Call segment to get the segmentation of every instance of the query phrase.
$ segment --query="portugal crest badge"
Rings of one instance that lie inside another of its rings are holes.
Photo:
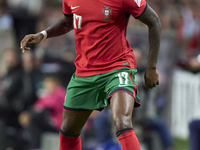
[[[102,9],[102,14],[104,14],[105,18],[103,20],[107,22],[112,21],[110,20],[113,20],[108,17],[112,14],[112,9],[110,9],[110,6],[104,6],[106,7]]]

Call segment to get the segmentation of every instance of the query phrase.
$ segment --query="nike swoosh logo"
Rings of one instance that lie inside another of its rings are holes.
[[[81,6],[74,6],[76,7],[71,6],[71,8],[72,10],[79,7]]]

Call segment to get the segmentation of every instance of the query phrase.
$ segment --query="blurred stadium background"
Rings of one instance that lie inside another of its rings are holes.
[[[59,142],[56,125],[52,122],[52,110],[57,109],[46,106],[43,110],[38,111],[35,103],[43,96],[46,91],[51,92],[58,86],[66,89],[69,80],[75,69],[73,62],[75,58],[74,38],[73,31],[63,36],[45,40],[38,45],[32,46],[32,50],[22,55],[20,49],[20,42],[26,34],[39,32],[58,20],[62,15],[62,4],[61,0],[0,0],[0,150],[23,150],[36,149],[47,150],[56,149]],[[143,77],[148,51],[148,38],[147,27],[132,17],[129,22],[127,33],[128,40],[135,53],[138,65],[138,74],[135,78],[139,84],[140,94],[143,105],[140,109],[135,109],[133,115],[134,128],[141,143],[141,150],[190,150],[190,135],[189,124],[195,120],[200,120],[200,33],[200,0],[147,0],[148,4],[155,10],[161,19],[162,27],[162,38],[158,63],[158,70],[160,74],[160,85],[155,89],[149,90],[144,87]],[[101,115],[95,112],[90,118],[83,130],[83,150],[94,150],[101,142],[96,138],[95,133],[96,130],[94,121]],[[161,136],[163,130],[158,126],[150,126],[152,121],[161,120],[166,130],[168,136],[166,136],[163,143]],[[32,121],[38,122],[36,126],[30,127],[34,124]],[[106,118],[109,125],[111,118]],[[32,142],[39,137],[40,141]],[[109,113],[109,108],[103,113]],[[30,130],[36,134],[32,135]],[[117,142],[113,135],[113,140]]]

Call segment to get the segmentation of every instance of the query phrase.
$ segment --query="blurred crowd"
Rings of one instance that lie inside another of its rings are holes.
[[[65,90],[72,74],[74,73],[75,67],[73,62],[76,56],[75,52],[73,31],[63,36],[45,40],[38,45],[31,46],[31,50],[22,54],[20,48],[20,42],[25,35],[42,31],[47,27],[55,22],[63,15],[62,10],[62,0],[0,0],[0,134],[0,150],[19,150],[40,149],[40,138],[43,133],[48,131],[57,133],[61,124],[62,118],[62,106],[66,92]],[[145,61],[148,54],[146,50],[148,47],[147,41],[144,37],[147,33],[147,27],[135,19],[131,18],[129,22],[127,37],[134,50],[138,66],[138,75],[137,79],[140,86],[141,98],[149,98],[148,105],[144,105],[138,113],[137,110],[133,116],[137,125],[143,128],[137,132],[139,136],[142,133],[147,136],[138,138],[147,145],[145,150],[155,149],[152,145],[152,140],[154,137],[148,136],[148,133],[156,132],[161,140],[161,147],[166,150],[173,150],[173,143],[166,120],[162,120],[163,108],[168,108],[164,101],[170,97],[162,95],[167,93],[166,90],[169,85],[167,81],[168,76],[167,73],[170,73],[170,68],[175,65],[191,72],[196,73],[200,71],[200,49],[199,45],[200,29],[200,1],[196,0],[147,0],[148,4],[155,10],[161,19],[162,29],[162,39],[168,38],[171,42],[165,42],[161,43],[161,52],[158,66],[161,73],[161,86],[159,90],[150,91],[145,88],[141,78],[145,70]],[[97,113],[91,117],[84,128],[85,143],[91,143],[88,139],[92,139],[95,146],[99,144],[99,149],[111,150],[118,149],[116,142],[113,138],[112,132],[107,132],[94,142],[94,139],[88,137],[95,136],[94,130],[100,135],[107,130],[98,122],[103,122],[107,125],[108,129],[112,128],[109,109],[104,111],[101,115]],[[84,144],[85,150],[89,149]],[[110,148],[106,147],[110,145],[114,146]]]
[[[173,52],[176,54],[177,60],[177,65],[178,65],[183,68],[193,72],[198,72],[200,69],[199,62],[200,52],[199,47],[200,25],[200,15],[199,11],[200,1],[196,0],[170,0],[166,1],[156,0],[147,0],[148,4],[156,11],[161,21],[162,27],[162,33],[165,34],[172,34],[178,45],[177,52]],[[134,20],[134,21],[130,22],[130,26],[128,27],[133,28],[135,27],[141,29],[142,31],[144,27],[141,23]]]

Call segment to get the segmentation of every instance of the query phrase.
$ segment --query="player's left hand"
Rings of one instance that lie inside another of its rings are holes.
[[[157,86],[158,84],[159,86],[159,76],[158,72],[156,68],[152,69],[148,69],[147,67],[144,77],[145,81],[145,86],[146,84],[147,88],[151,88],[151,89]]]

